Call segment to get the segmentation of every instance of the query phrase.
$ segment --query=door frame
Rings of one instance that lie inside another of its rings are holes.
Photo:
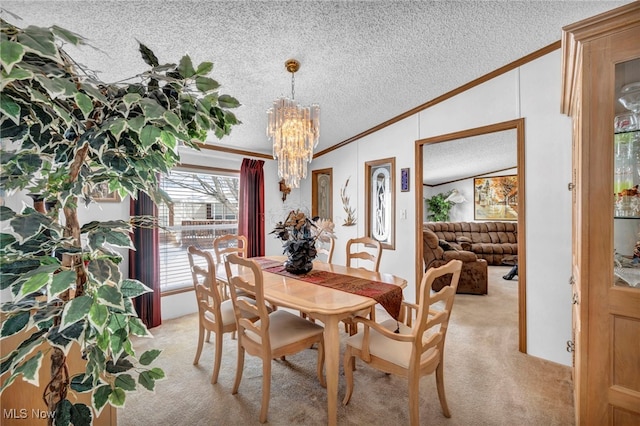
[[[458,139],[516,129],[518,192],[518,287],[518,311],[519,351],[527,354],[527,327],[526,304],[526,261],[525,190],[525,145],[524,128],[525,122],[524,118],[517,119],[432,137],[421,139],[415,141],[415,168],[416,172],[414,177],[416,214],[416,239],[415,243],[416,253],[416,283],[420,283],[423,275],[422,231],[424,213],[423,192],[418,189],[423,187],[422,179],[423,173],[423,145],[442,143]]]

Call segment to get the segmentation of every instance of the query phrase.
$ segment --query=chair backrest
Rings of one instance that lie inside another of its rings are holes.
[[[199,249],[194,246],[189,246],[187,251],[194,288],[196,295],[199,312],[206,310],[211,311],[218,311],[221,304],[221,297],[215,273],[215,264],[211,253]]]
[[[217,237],[214,241],[213,244],[214,251],[216,255],[216,262],[223,262],[226,256],[231,253],[237,254],[242,257],[247,257],[247,238],[241,235],[229,234]]]
[[[251,259],[246,259],[234,254],[228,254],[225,260],[225,265],[231,297],[234,308],[239,339],[243,338],[247,331],[255,333],[260,339],[247,339],[253,342],[261,342],[256,348],[261,347],[270,352],[269,327],[269,310],[264,298],[263,285],[263,275],[261,267]],[[239,297],[239,293],[256,299],[254,303],[245,297]],[[255,321],[257,316],[260,321]]]
[[[325,255],[326,257],[325,263],[331,263],[335,244],[335,242],[334,238],[329,238],[329,242],[318,247],[317,248],[317,253],[320,255]]]
[[[418,310],[415,322],[412,328],[412,333],[416,338],[414,350],[418,350],[420,355],[432,348],[436,348],[441,353],[443,348],[449,321],[462,267],[462,260],[453,260],[440,267],[429,269],[423,277],[419,291],[419,297]],[[451,284],[443,287],[438,293],[431,294],[431,289],[434,279],[451,273]]]
[[[380,242],[370,237],[362,237],[348,240],[346,246],[346,266],[351,267],[351,259],[363,259],[372,262],[372,267],[370,268],[360,267],[364,269],[369,269],[375,272],[378,272],[382,253],[382,247]],[[363,245],[362,249],[358,251],[358,243]],[[373,248],[373,251],[368,251],[367,248]]]

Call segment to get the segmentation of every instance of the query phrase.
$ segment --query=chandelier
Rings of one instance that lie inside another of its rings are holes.
[[[313,158],[313,149],[317,146],[319,138],[319,114],[320,110],[318,104],[313,104],[309,107],[300,106],[295,100],[294,73],[300,68],[300,63],[294,59],[290,59],[285,62],[285,67],[291,74],[291,98],[283,97],[279,98],[273,102],[273,106],[267,111],[268,120],[267,131],[267,136],[273,145],[273,157],[278,160],[278,176],[284,180],[288,187],[299,187],[300,180],[307,177],[307,165]]]

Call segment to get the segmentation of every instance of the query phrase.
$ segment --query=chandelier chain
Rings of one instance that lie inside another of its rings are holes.
[[[293,72],[290,74],[292,75],[291,90],[292,96],[292,100],[295,100],[295,73]]]

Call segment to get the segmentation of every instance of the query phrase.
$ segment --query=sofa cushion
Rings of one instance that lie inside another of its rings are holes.
[[[454,245],[444,240],[440,239],[438,241],[439,246],[445,251],[454,251],[458,250]]]

